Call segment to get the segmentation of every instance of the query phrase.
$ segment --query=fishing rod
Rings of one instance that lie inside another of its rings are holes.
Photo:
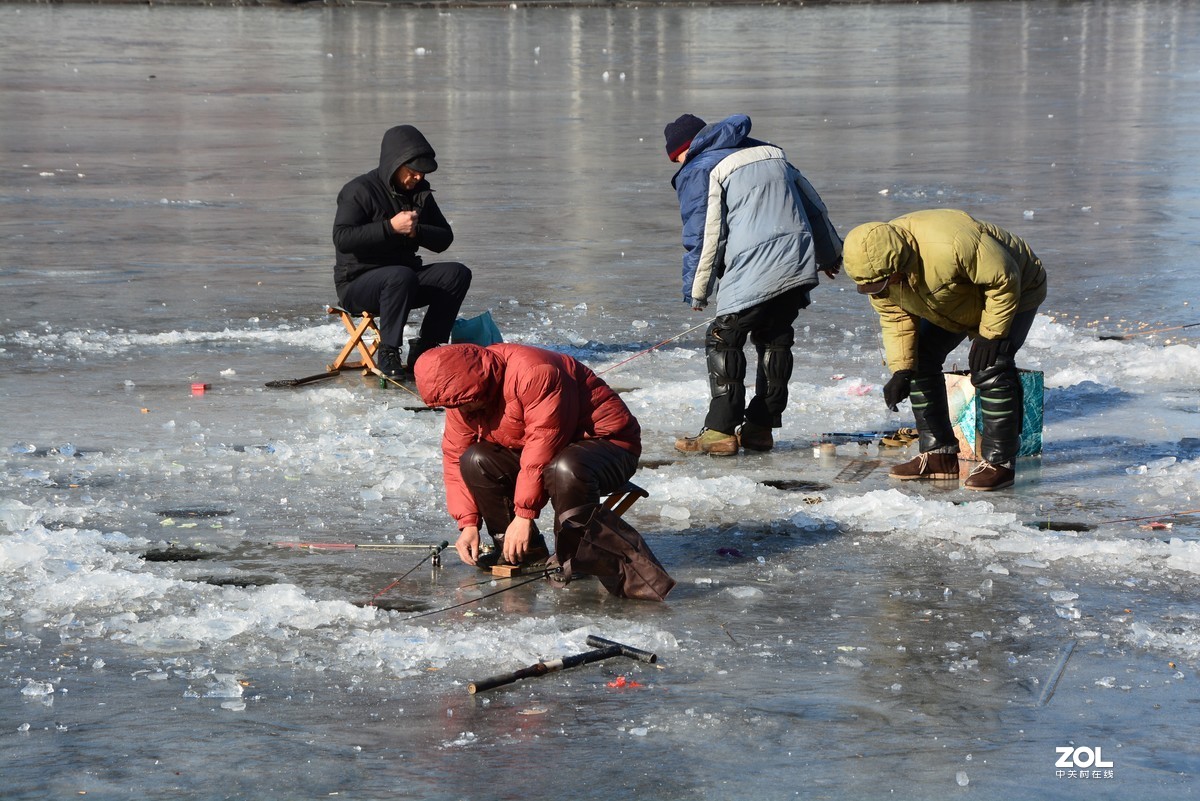
[[[1133,517],[1129,518],[1100,521],[1100,524],[1109,524],[1131,522],[1137,522],[1147,520],[1153,520],[1165,517],[1171,517],[1195,514],[1200,514],[1200,509],[1188,510],[1161,514],[1143,517]]]
[[[299,378],[276,380],[266,382],[265,387],[270,388],[295,387],[330,379],[340,375],[340,371],[334,370]]]
[[[526,580],[514,583],[508,586],[482,596],[438,609],[421,613],[404,618],[399,622],[403,622],[448,611],[481,601],[499,594],[516,589],[554,574],[560,572],[561,568],[556,566],[533,575]]]
[[[444,541],[438,545],[431,547],[429,553],[405,573],[394,580],[388,585],[374,595],[365,605],[373,607],[375,600],[385,593],[424,564],[429,559],[438,557],[442,550],[446,549],[449,545],[448,541]]]
[[[356,549],[373,550],[421,550],[440,549],[438,545],[426,544],[391,543],[355,543],[333,542],[306,542],[278,541],[270,544],[278,547],[315,549],[320,550]]]
[[[596,371],[596,375],[601,375],[625,364],[637,358],[653,351],[685,335],[714,322],[715,318],[705,321],[658,343],[635,354],[616,364],[602,370]]]
[[[1126,334],[1102,335],[1098,337],[1101,340],[1129,340],[1137,337],[1158,334],[1200,326],[1200,322],[1134,332]]]

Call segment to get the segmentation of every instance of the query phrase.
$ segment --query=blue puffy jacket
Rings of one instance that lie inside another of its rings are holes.
[[[671,181],[679,197],[683,229],[683,299],[695,308],[705,307],[720,283],[717,316],[739,312],[796,288],[811,289],[818,284],[817,270],[835,268],[841,256],[842,242],[828,218],[827,208],[806,178],[787,161],[786,154],[776,146],[750,138],[751,121],[746,115],[735,115],[701,129],[691,143],[686,161]]]

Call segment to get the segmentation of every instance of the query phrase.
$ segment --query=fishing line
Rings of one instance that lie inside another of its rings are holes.
[[[405,573],[397,578],[388,585],[378,592],[368,601],[366,605],[370,606],[374,605],[375,600],[385,593],[424,564],[428,560],[436,556],[449,545],[448,541],[444,541],[437,546],[432,547],[429,553]]]
[[[403,618],[400,622],[404,622],[423,617],[438,614],[481,601],[499,594],[518,588],[547,577],[552,574],[559,572],[560,568],[556,567],[532,576],[524,581],[519,582],[485,595],[459,603],[444,607],[440,609],[429,611]]]
[[[278,541],[270,544],[278,547],[299,548],[318,550],[342,550],[353,549],[376,550],[428,550],[439,547],[431,544],[395,543],[355,543],[333,542],[306,542]]]
[[[424,405],[424,401],[419,394],[400,382],[384,374],[380,371],[376,370],[375,373],[380,379],[389,383],[407,392],[418,400]]]
[[[515,578],[515,576],[501,576],[497,575],[490,578],[479,581],[466,584],[460,584],[460,588],[474,587],[493,584],[500,580]],[[521,575],[529,575],[527,574],[518,574]]]
[[[601,375],[617,368],[639,357],[649,353],[698,329],[708,325],[715,321],[714,317],[685,330],[631,356],[616,364],[595,372],[596,375]],[[381,379],[408,392],[423,403],[424,401],[419,394],[403,384],[385,375],[381,372],[375,372]]]
[[[659,348],[685,335],[714,322],[716,318],[712,318],[703,322],[648,348],[637,353],[616,364],[602,370],[596,371],[595,375],[601,375],[625,364],[635,359]]]

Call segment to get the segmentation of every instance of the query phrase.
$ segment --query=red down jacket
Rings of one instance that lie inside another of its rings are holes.
[[[447,407],[443,440],[443,467],[448,510],[460,529],[480,525],[480,517],[473,497],[460,474],[459,459],[474,442],[484,441],[521,451],[520,468],[514,493],[516,516],[534,520],[548,501],[542,474],[545,467],[566,445],[588,438],[604,438],[638,456],[641,452],[639,424],[620,397],[586,366],[566,355],[524,345],[500,344],[483,347],[466,343],[435,348],[422,356],[414,366],[418,391],[426,405]],[[457,407],[482,401],[486,404],[480,411],[467,412]]]

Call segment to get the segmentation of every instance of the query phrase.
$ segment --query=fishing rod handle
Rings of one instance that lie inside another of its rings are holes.
[[[473,682],[468,685],[468,694],[474,694],[516,682],[522,679],[541,675],[563,669],[562,660],[551,660],[546,662],[539,662],[535,664],[509,673],[497,675]]]

